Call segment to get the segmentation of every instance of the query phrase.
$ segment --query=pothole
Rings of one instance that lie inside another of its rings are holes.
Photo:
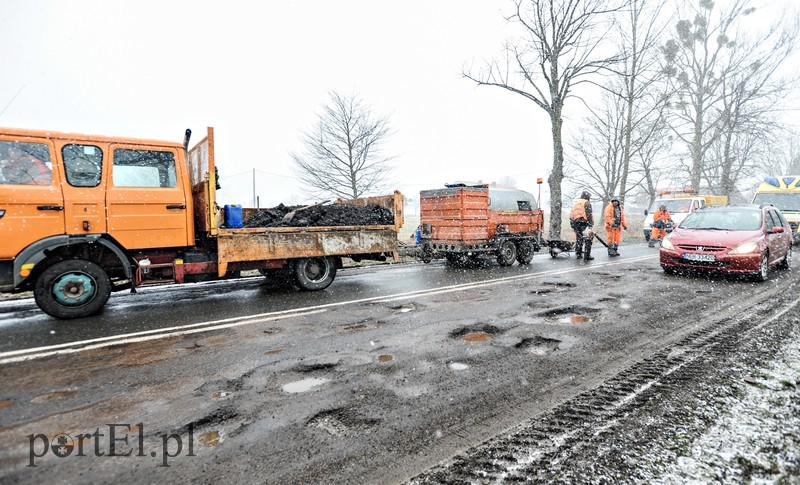
[[[307,373],[319,371],[330,370],[334,369],[339,363],[338,359],[335,361],[319,362],[313,362],[301,363],[295,366],[293,370],[300,373]]]
[[[382,363],[384,363],[389,362],[393,360],[393,356],[388,354],[383,354],[378,356],[378,361]]]
[[[414,303],[404,303],[406,304],[394,305],[389,306],[390,309],[397,313],[406,313],[420,309],[421,305]]]
[[[460,339],[472,342],[483,341],[488,340],[491,336],[501,334],[503,330],[491,324],[475,324],[458,328],[450,332],[449,337],[456,339]]]
[[[585,323],[590,321],[589,317],[585,315],[574,315],[567,317],[563,317],[559,319],[559,323],[568,323],[572,324]]]
[[[595,308],[586,307],[577,305],[568,305],[545,309],[535,312],[535,316],[548,317],[550,318],[555,317],[560,317],[566,315],[591,315],[597,313],[599,310]],[[527,305],[533,309],[538,309],[541,305],[535,302],[532,302]]]
[[[538,288],[531,290],[529,293],[533,295],[544,295],[553,293],[556,290],[553,288]]]
[[[469,369],[469,365],[462,363],[456,362],[452,362],[448,364],[448,368],[455,371],[461,371]]]
[[[335,436],[351,436],[359,434],[373,427],[379,423],[379,420],[364,419],[357,416],[350,410],[343,408],[339,408],[321,412],[312,417],[307,423],[307,427],[314,427],[322,429]]]
[[[538,336],[525,338],[514,347],[525,350],[535,355],[544,355],[558,349],[561,342],[561,340]]]
[[[231,393],[226,391],[217,391],[212,394],[212,398],[215,399],[222,399],[227,397],[232,394]]]
[[[263,355],[268,356],[278,354],[284,351],[284,348],[278,348],[274,349],[268,350],[263,353]]]
[[[9,400],[3,400],[5,401],[0,401],[0,409],[11,406],[15,404],[13,401]]]
[[[205,446],[214,447],[221,443],[224,439],[224,432],[221,430],[214,430],[202,433],[198,438],[198,441]]]
[[[544,285],[559,287],[570,288],[578,286],[576,285],[578,284],[572,282],[554,281],[547,281],[542,283]]]
[[[352,324],[343,326],[342,328],[346,330],[361,330],[369,328],[367,324],[362,323],[358,323],[356,324]]]
[[[282,391],[289,394],[307,392],[329,381],[327,378],[313,377],[314,378],[309,378],[298,381],[288,383],[282,386]]]

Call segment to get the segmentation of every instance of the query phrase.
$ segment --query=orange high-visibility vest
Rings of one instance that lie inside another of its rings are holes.
[[[581,219],[588,220],[586,213],[585,204],[589,201],[586,199],[579,199],[573,206],[570,212],[570,220],[577,220]]]

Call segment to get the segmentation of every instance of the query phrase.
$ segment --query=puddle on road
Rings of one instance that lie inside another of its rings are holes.
[[[268,356],[278,354],[284,351],[284,348],[275,348],[277,349],[272,349],[264,352],[263,355]]]
[[[228,397],[231,393],[226,391],[217,391],[212,394],[212,398],[215,399],[220,399]]]
[[[383,354],[378,356],[378,361],[382,363],[384,363],[389,362],[393,360],[393,356],[388,354]]]
[[[480,342],[485,341],[490,339],[492,337],[488,333],[482,332],[470,332],[461,337],[462,340],[469,342]]]
[[[202,444],[210,447],[214,447],[218,445],[223,440],[223,436],[222,431],[214,430],[203,433],[198,437],[198,441]]]
[[[538,336],[525,338],[514,347],[519,349],[523,349],[537,356],[542,356],[554,351],[558,350],[562,340]]]
[[[623,302],[618,306],[623,310],[628,310],[632,307],[631,306],[629,303]]]
[[[462,363],[454,362],[452,362],[448,364],[448,368],[452,370],[459,371],[465,370],[469,369],[469,365]]]
[[[569,323],[574,324],[581,323],[585,323],[590,321],[589,317],[588,317],[584,315],[574,315],[567,318],[563,318],[559,320],[563,323]]]
[[[75,394],[75,391],[66,390],[62,391],[56,391],[39,395],[33,398],[31,402],[37,403],[49,401],[53,400],[64,399],[70,397]]]
[[[5,401],[0,401],[0,409],[11,406],[15,404],[13,401],[9,400],[3,400]]]
[[[367,329],[368,325],[361,323],[359,324],[355,324],[347,325],[343,327],[346,330],[360,330]]]
[[[330,380],[326,378],[313,377],[285,384],[282,388],[282,391],[286,393],[300,393],[309,391],[316,387],[322,385]]]

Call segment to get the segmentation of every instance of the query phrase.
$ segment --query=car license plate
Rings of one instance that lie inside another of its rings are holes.
[[[685,253],[683,255],[684,259],[692,261],[705,262],[712,262],[716,261],[715,255],[711,254],[686,253]]]

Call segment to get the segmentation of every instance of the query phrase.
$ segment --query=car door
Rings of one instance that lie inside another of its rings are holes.
[[[58,140],[57,145],[61,159],[65,181],[62,185],[62,190],[64,197],[64,212],[66,233],[71,235],[94,234],[102,234],[106,232],[105,188],[107,176],[107,170],[104,166],[106,145],[89,141]]]
[[[59,174],[53,170],[54,146],[50,140],[41,138],[0,135],[0,259],[11,259],[30,244],[46,237],[64,234],[64,201],[61,190]]]
[[[769,258],[770,264],[783,258],[787,249],[784,243],[784,233],[773,233],[772,230],[777,227],[784,227],[774,210],[765,210],[765,219],[766,239],[769,252]]]
[[[188,228],[188,201],[192,195],[184,193],[184,184],[180,183],[180,177],[185,177],[182,167],[175,163],[179,159],[176,148],[132,145],[111,145],[112,173],[107,195],[109,234],[128,249],[164,248],[193,245]]]
[[[771,214],[773,221],[775,227],[782,227],[785,232],[778,234],[774,234],[774,240],[773,245],[770,250],[774,253],[774,260],[782,260],[790,248],[792,242],[792,238],[789,226],[782,214],[777,210],[771,209],[767,212]]]

